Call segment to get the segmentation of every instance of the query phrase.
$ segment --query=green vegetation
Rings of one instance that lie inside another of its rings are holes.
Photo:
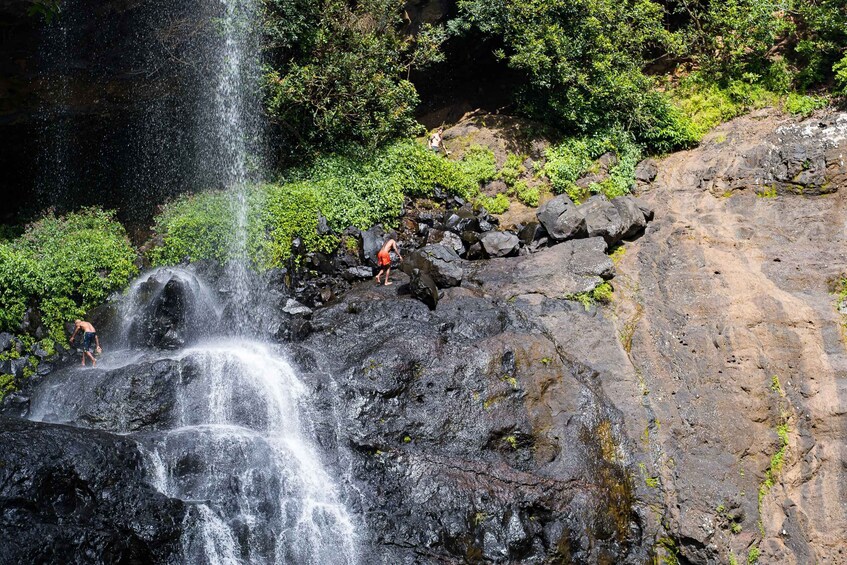
[[[528,157],[525,155],[509,154],[506,160],[497,175],[509,188],[513,187],[520,177],[526,173],[526,167],[522,164]]]
[[[668,537],[663,537],[656,542],[654,564],[657,565],[679,565],[678,549],[673,539]]]
[[[604,281],[591,291],[572,294],[569,294],[564,297],[567,300],[571,300],[581,303],[587,311],[593,305],[599,303],[607,303],[611,301],[613,294],[613,288],[611,284]]]
[[[491,214],[501,214],[507,211],[510,206],[510,202],[507,196],[502,193],[498,193],[496,196],[492,197],[481,196],[477,198],[476,202],[480,205],[484,206]]]
[[[669,93],[672,101],[690,122],[690,134],[693,139],[699,141],[706,133],[719,124],[741,115],[751,110],[773,105],[778,102],[779,97],[760,85],[738,80],[733,80],[725,84],[720,84],[705,78],[699,73],[694,73],[672,88]]]
[[[771,185],[767,187],[763,187],[755,193],[759,198],[776,198],[778,195],[777,190],[775,185]]]
[[[260,269],[283,266],[291,254],[291,242],[299,235],[308,250],[329,252],[339,244],[336,236],[317,234],[318,215],[323,215],[337,232],[351,225],[364,229],[381,222],[391,225],[402,212],[404,196],[427,197],[436,186],[486,206],[494,213],[504,202],[508,208],[508,200],[503,194],[490,200],[479,196],[480,184],[494,178],[496,171],[493,154],[489,149],[471,147],[462,160],[453,161],[435,155],[414,141],[400,141],[371,152],[355,155],[333,155],[318,159],[312,166],[289,171],[278,183],[246,188],[248,206],[247,251],[254,265]],[[150,258],[155,265],[210,259],[224,262],[231,259],[235,220],[233,195],[222,192],[208,192],[180,198],[165,206],[156,220],[154,230],[163,243],[152,250]]]
[[[747,559],[747,565],[755,565],[758,563],[760,555],[760,549],[756,546],[754,546],[749,549]]]
[[[403,32],[406,25],[402,3],[382,0],[366,0],[353,4],[343,0],[318,0],[311,2],[284,0],[264,0],[265,60],[269,62],[265,75],[266,107],[271,118],[278,124],[284,147],[339,148],[350,142],[373,146],[399,136],[407,136],[421,131],[412,114],[419,100],[415,87],[408,79],[410,71],[444,59],[438,47],[446,37],[442,28],[425,26],[413,36]]]
[[[536,187],[530,187],[523,179],[515,182],[511,191],[520,202],[530,207],[538,207],[540,200],[540,190]]]
[[[20,334],[20,326],[28,308],[33,307],[49,337],[60,342],[65,342],[63,323],[83,316],[90,309],[103,302],[110,293],[123,288],[137,272],[134,262],[136,255],[127,238],[124,229],[109,212],[92,208],[60,217],[49,215],[27,227],[23,235],[11,241],[0,243],[0,330]]]
[[[792,114],[806,117],[810,115],[816,110],[824,108],[830,102],[825,96],[804,95],[792,92],[786,96],[783,106],[786,111]]]
[[[374,147],[389,140],[421,132],[412,115],[419,98],[415,82],[422,83],[453,63],[440,47],[448,38],[472,49],[473,56],[491,55],[500,62],[519,114],[539,120],[576,139],[617,128],[625,130],[639,146],[660,153],[695,144],[711,126],[788,94],[786,110],[806,115],[824,99],[797,95],[833,83],[836,94],[847,92],[847,15],[840,0],[786,3],[769,0],[733,0],[725,3],[702,0],[552,0],[548,2],[525,0],[493,4],[485,0],[459,0],[456,15],[443,26],[410,26],[403,2],[382,0],[297,2],[290,0],[263,0],[266,72],[266,107],[290,156],[302,156],[303,148],[339,150],[352,143]],[[513,186],[517,167],[504,167],[503,180]],[[656,62],[673,83],[669,84],[648,67]],[[36,0],[35,6],[55,4],[53,0]]]
[[[634,181],[634,170],[641,156],[641,150],[628,133],[618,127],[589,136],[569,138],[547,150],[544,172],[550,179],[554,193],[565,193],[576,202],[580,202],[591,193],[601,193],[611,198],[628,193]],[[578,187],[575,183],[580,177],[589,172],[598,172],[595,160],[608,152],[614,155],[608,170],[608,175],[604,180],[592,184],[586,189]]]

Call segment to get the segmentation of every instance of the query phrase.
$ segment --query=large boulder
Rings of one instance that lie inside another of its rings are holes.
[[[644,213],[640,208],[635,198],[628,195],[614,198],[611,202],[618,212],[622,222],[622,229],[621,238],[629,238],[637,235],[644,230],[647,224],[647,220]]]
[[[521,228],[518,234],[518,238],[520,239],[522,245],[527,246],[531,245],[534,241],[538,240],[547,235],[546,231],[542,225],[538,222],[530,222]]]
[[[459,208],[446,214],[444,218],[444,225],[445,229],[458,234],[468,230],[473,231],[480,231],[480,221],[470,205],[465,204]]]
[[[601,237],[570,240],[529,255],[472,262],[464,286],[481,289],[485,293],[507,300],[521,295],[539,295],[554,299],[560,299],[567,296],[591,291],[604,281],[614,276],[614,264],[606,253],[607,245]]]
[[[491,231],[482,235],[479,241],[486,256],[490,258],[495,258],[511,256],[517,254],[520,246],[520,241],[517,236],[511,233],[499,231]]]
[[[410,276],[410,290],[413,296],[428,306],[432,311],[436,308],[438,303],[439,297],[437,286],[431,276],[426,273],[420,271],[420,269],[412,269]]]
[[[0,563],[177,563],[186,508],[183,502],[166,497],[151,486],[136,442],[128,437],[101,432],[40,423],[0,416],[0,443],[3,447],[0,457],[0,533],[5,541],[0,546]]]
[[[439,244],[425,246],[411,255],[406,263],[410,268],[416,268],[430,276],[439,288],[444,288],[460,285],[464,276],[464,262],[453,249]]]
[[[567,195],[559,195],[541,206],[536,213],[538,220],[544,227],[552,239],[559,241],[579,237],[585,235],[586,221],[583,215]]]
[[[428,231],[427,240],[427,244],[440,244],[450,248],[458,254],[462,255],[465,251],[465,247],[461,237],[452,231],[444,231],[436,229],[431,229]],[[476,233],[471,231],[466,233]]]
[[[585,219],[587,232],[589,237],[603,237],[610,245],[620,240],[627,227],[618,210],[604,195],[598,194],[592,196],[585,202],[578,207]]]
[[[0,335],[0,353],[4,352],[9,349],[10,349],[13,343],[13,338],[12,334],[3,331]]]
[[[656,177],[658,173],[658,166],[655,160],[651,159],[646,159],[637,164],[634,173],[634,177],[637,181],[645,183],[651,183]]]
[[[363,256],[363,260],[368,264],[375,267],[378,266],[377,255],[379,251],[385,242],[385,233],[383,229],[380,225],[375,225],[366,231],[360,232],[361,242],[360,248]]]
[[[589,237],[602,236],[610,246],[622,239],[635,236],[644,229],[647,223],[647,213],[652,219],[652,209],[645,212],[637,199],[628,195],[616,198],[610,201],[606,196],[599,194],[591,197],[578,208],[584,216]]]

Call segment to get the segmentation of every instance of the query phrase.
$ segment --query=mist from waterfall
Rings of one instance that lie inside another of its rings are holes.
[[[140,180],[156,170],[156,132],[169,151],[186,151],[192,158],[195,181],[229,191],[233,221],[228,263],[223,276],[212,284],[189,268],[159,268],[141,275],[117,304],[118,325],[114,330],[114,344],[97,368],[112,372],[134,367],[177,362],[173,401],[162,399],[167,417],[142,433],[131,426],[135,416],[120,406],[109,407],[120,414],[117,433],[131,433],[141,447],[152,485],[163,494],[184,501],[189,509],[184,519],[181,562],[231,565],[236,563],[341,565],[358,562],[356,530],[329,472],[322,465],[319,451],[309,438],[309,390],[298,378],[281,347],[251,337],[250,316],[261,307],[250,289],[251,275],[247,250],[249,185],[261,179],[263,136],[259,87],[261,78],[259,0],[208,0],[200,3],[207,23],[184,49],[194,55],[198,68],[191,86],[197,90],[189,105],[194,139],[184,147],[173,147],[173,123],[161,121],[156,101],[148,104],[151,123],[139,123],[138,130],[147,141],[128,152],[139,156],[134,166]],[[97,380],[110,373],[95,371],[83,381],[47,386],[32,400],[30,418],[86,426],[85,407],[103,401]],[[62,130],[62,105],[45,111],[46,135],[54,138],[42,167],[55,167],[43,182],[57,192],[73,190],[68,152],[73,143],[72,132]],[[54,26],[55,37],[45,52],[45,60],[55,63],[59,99],[70,96],[67,80],[71,63],[62,57],[78,48],[67,37],[74,23],[70,18]],[[163,314],[179,320],[179,324],[156,333]],[[162,5],[162,17],[177,17],[186,8]]]

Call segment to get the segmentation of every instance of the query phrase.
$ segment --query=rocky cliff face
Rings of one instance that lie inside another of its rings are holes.
[[[758,554],[760,563],[847,563],[845,491],[847,371],[842,317],[832,291],[844,272],[847,213],[844,202],[847,114],[825,114],[803,121],[763,112],[719,127],[699,148],[662,159],[655,180],[639,184],[639,197],[656,211],[643,236],[625,242],[612,261],[603,237],[582,237],[518,256],[461,262],[462,284],[442,291],[434,311],[409,295],[408,277],[398,272],[392,288],[360,283],[325,308],[282,311],[288,297],[276,289],[264,299],[279,302],[259,325],[270,339],[283,339],[310,393],[312,431],[358,525],[363,563],[644,563],[652,557],[682,563],[742,562]],[[52,467],[42,452],[69,434],[96,442],[119,441],[107,431],[127,433],[116,453],[170,420],[169,399],[176,385],[168,360],[90,373],[78,389],[70,428],[3,419],[0,428],[42,448],[3,452],[3,468],[38,477]],[[160,562],[173,555],[174,525],[163,519],[144,526],[127,551]],[[157,496],[142,485],[150,480],[128,454],[128,470],[102,470],[132,484],[125,504],[150,504]],[[9,481],[0,483],[0,502],[39,509],[45,497]],[[613,276],[614,296],[609,305],[584,307],[572,297]],[[84,376],[71,367],[35,383],[29,394],[36,399],[54,386],[70,386]],[[50,533],[54,516],[30,511],[26,527]],[[124,511],[105,512],[97,531],[125,527]],[[85,491],[100,497],[105,480],[79,472]],[[73,512],[65,519],[86,536],[95,526]],[[27,399],[19,397],[5,411],[26,413]],[[13,532],[17,526],[0,512],[0,530]],[[61,487],[49,501],[53,509],[66,495]],[[167,512],[178,512],[180,500],[172,500]],[[100,457],[82,452],[74,461]]]
[[[675,154],[662,161],[655,182],[642,190],[642,197],[657,208],[657,218],[643,238],[629,245],[616,280],[618,298],[601,325],[578,323],[591,331],[570,332],[564,347],[604,375],[612,402],[624,412],[628,436],[636,441],[650,483],[637,479],[640,498],[660,510],[653,516],[675,540],[682,557],[700,563],[726,560],[730,550],[739,555],[758,542],[765,563],[847,563],[845,489],[845,405],[847,390],[843,320],[832,292],[845,270],[845,152],[847,148],[847,114],[821,114],[802,122],[766,112],[738,119],[715,130],[697,150]],[[621,335],[624,347],[610,343]]]

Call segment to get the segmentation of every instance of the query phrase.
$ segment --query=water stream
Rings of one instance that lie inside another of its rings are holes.
[[[275,563],[337,565],[357,562],[356,530],[329,472],[322,465],[319,452],[309,438],[307,387],[300,381],[281,348],[254,338],[248,324],[237,323],[260,306],[251,292],[247,255],[248,185],[260,177],[262,126],[258,90],[260,75],[257,0],[205,0],[214,36],[206,41],[206,92],[197,108],[195,156],[198,178],[215,178],[214,186],[227,188],[231,197],[233,224],[229,261],[224,278],[216,283],[226,288],[226,305],[220,304],[219,293],[189,268],[160,268],[142,275],[119,302],[114,346],[101,362],[98,370],[84,382],[46,387],[32,401],[31,418],[84,425],[85,403],[103,402],[96,381],[132,367],[143,366],[154,372],[157,363],[178,363],[178,371],[170,373],[172,397],[162,398],[162,421],[132,433],[139,443],[153,486],[163,494],[186,501],[181,562],[214,564]],[[132,414],[120,414],[110,431],[120,433],[131,431]],[[65,167],[65,157],[56,151],[57,166]],[[178,321],[169,326],[162,319]]]
[[[120,380],[129,366],[144,366],[153,373],[157,363],[177,363],[177,369],[168,373],[174,391],[160,397],[162,419],[149,426],[156,430],[132,433],[141,446],[151,484],[165,495],[185,501],[190,509],[185,517],[181,559],[184,563],[257,564],[349,564],[357,562],[357,537],[354,522],[341,501],[336,483],[322,464],[318,450],[310,439],[308,387],[299,379],[281,347],[250,338],[229,334],[219,321],[224,310],[211,287],[190,269],[163,267],[141,276],[119,302],[119,349],[110,351],[99,365],[101,371],[81,373],[42,389],[32,398],[31,419],[86,425],[85,416],[117,373]],[[179,288],[180,327],[187,345],[171,352],[149,347],[143,329],[160,315],[174,284]],[[137,416],[116,405],[110,409],[119,414],[111,432],[125,432]]]

